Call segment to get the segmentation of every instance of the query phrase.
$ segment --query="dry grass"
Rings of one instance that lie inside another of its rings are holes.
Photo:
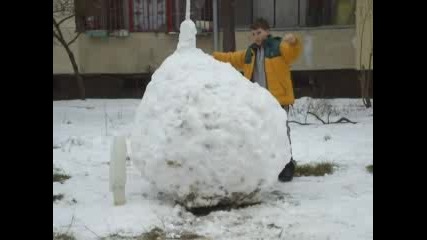
[[[67,180],[71,178],[71,176],[65,174],[59,173],[53,173],[53,182],[58,182],[63,183]]]
[[[63,194],[59,194],[57,195],[53,195],[53,202],[62,200],[64,196]]]
[[[53,232],[53,240],[76,240],[76,238],[71,234],[61,233],[57,233]]]
[[[166,237],[166,233],[161,229],[157,227],[156,227],[151,230],[138,236],[123,236],[119,234],[114,234],[102,239],[103,240],[163,240],[170,239]],[[180,237],[175,237],[172,239],[183,240],[208,240],[208,238],[189,232],[184,232],[180,234]]]
[[[323,162],[321,163],[309,164],[297,165],[294,176],[298,177],[305,176],[324,176],[327,174],[331,174],[334,172],[334,168],[338,166],[337,165],[333,163],[327,162]]]

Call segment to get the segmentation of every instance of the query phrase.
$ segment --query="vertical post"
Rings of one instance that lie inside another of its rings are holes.
[[[219,0],[214,0],[212,1],[213,7],[213,37],[214,47],[214,51],[218,51],[218,5],[217,1]]]
[[[276,0],[274,0],[273,3],[273,27],[276,27]]]
[[[297,22],[297,26],[300,27],[301,26],[300,23],[300,10],[301,12],[300,8],[301,8],[300,4],[300,0],[297,1],[298,5],[297,10],[298,8],[298,14],[297,15],[298,17]]]
[[[123,136],[114,137],[113,142],[111,149],[110,168],[110,190],[113,194],[114,201],[114,205],[124,205],[126,201],[125,195],[126,175],[126,157],[127,153],[126,138]]]
[[[134,15],[133,4],[133,0],[128,0],[129,2],[129,28],[129,32],[133,32],[134,30]]]
[[[174,21],[175,25],[174,26],[177,31],[179,31],[180,27],[182,13],[180,9],[181,9],[180,2],[182,1],[174,1],[174,6],[176,6],[172,9],[174,9],[175,19],[175,23]]]
[[[254,0],[251,0],[251,4],[250,2],[251,6],[250,10],[251,8],[251,22],[255,21],[254,20]]]
[[[167,26],[168,32],[172,32],[172,27],[173,29],[172,25],[173,23],[172,14],[172,0],[167,0],[166,10],[167,14]]]
[[[190,4],[190,0],[187,0],[186,3],[186,15],[185,19],[188,20],[190,20],[190,9],[191,11]]]

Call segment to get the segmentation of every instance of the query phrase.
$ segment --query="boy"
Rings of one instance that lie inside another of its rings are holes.
[[[240,71],[243,71],[245,77],[253,82],[257,82],[261,86],[265,88],[276,98],[287,113],[289,112],[289,106],[294,103],[294,96],[290,70],[290,66],[297,58],[300,54],[302,49],[301,40],[292,34],[286,34],[283,39],[279,37],[271,37],[269,30],[270,28],[268,23],[265,19],[259,18],[250,27],[254,43],[249,46],[246,50],[225,53],[219,52],[214,52],[213,57],[219,61],[228,62]],[[285,182],[292,181],[296,164],[292,156],[292,147],[291,149],[291,160],[280,173],[278,177],[280,181]],[[290,129],[287,121],[287,133],[290,144]]]

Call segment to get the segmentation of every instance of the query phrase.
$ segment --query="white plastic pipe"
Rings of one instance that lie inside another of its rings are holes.
[[[117,136],[114,137],[111,149],[110,166],[110,190],[113,194],[114,201],[114,205],[118,206],[119,205],[124,205],[126,202],[125,190],[126,180],[126,158],[127,154],[126,141],[126,136]]]
[[[190,20],[190,0],[187,0],[186,3],[186,15],[185,19],[188,20]]]

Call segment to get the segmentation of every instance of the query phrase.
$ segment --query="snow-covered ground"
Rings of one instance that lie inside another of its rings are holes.
[[[360,100],[338,99],[312,105],[312,111],[319,113],[327,106],[334,108],[329,120],[334,121],[341,117],[346,117],[359,123],[323,125],[309,114],[306,122],[315,124],[306,126],[290,123],[294,158],[301,164],[327,161],[337,163],[339,167],[334,174],[323,177],[299,177],[288,183],[277,183],[263,194],[263,204],[237,210],[213,212],[207,216],[197,217],[187,212],[179,206],[174,205],[172,201],[153,194],[148,183],[141,178],[138,170],[129,161],[127,169],[128,177],[126,188],[127,205],[117,207],[113,205],[112,195],[109,191],[109,161],[112,136],[129,131],[140,100],[108,100],[62,101],[53,102],[53,165],[72,177],[62,184],[53,182],[53,194],[64,194],[64,199],[53,203],[53,226],[55,231],[62,232],[68,231],[73,233],[77,239],[96,239],[113,234],[134,236],[150,230],[156,226],[165,230],[169,235],[178,234],[183,231],[188,231],[214,239],[366,239],[373,239],[373,175],[367,172],[365,166],[373,163],[373,110],[365,110]],[[306,121],[306,109],[312,99],[305,98],[297,100],[289,120]],[[323,119],[328,120],[324,114]]]

